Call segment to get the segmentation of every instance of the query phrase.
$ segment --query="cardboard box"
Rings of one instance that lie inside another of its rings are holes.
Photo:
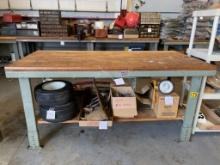
[[[175,93],[173,93],[169,95],[162,95],[162,94],[158,92],[155,97],[154,106],[154,111],[158,119],[159,118],[176,118],[177,116],[179,104],[179,96]]]
[[[113,116],[123,118],[132,118],[136,116],[137,116],[137,103],[134,91],[133,90],[131,87],[123,86],[119,86],[121,87],[111,87],[111,103],[113,112]]]

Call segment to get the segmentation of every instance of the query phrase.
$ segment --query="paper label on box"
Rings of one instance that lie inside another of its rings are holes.
[[[65,42],[64,41],[60,41],[60,45],[63,46],[65,46]]]
[[[172,106],[174,103],[173,97],[171,96],[165,96],[165,105],[168,106]]]
[[[152,31],[152,29],[150,28],[148,28],[148,33],[151,33]]]
[[[106,121],[100,121],[99,124],[99,130],[107,130],[108,128],[108,122]]]
[[[128,71],[121,71],[119,77],[126,77],[128,75]]]
[[[55,113],[54,108],[50,108],[47,112],[46,118],[50,120],[54,120],[55,118],[56,111]]]
[[[125,82],[123,78],[117,78],[119,79],[114,79],[115,84],[118,85],[125,85]]]
[[[123,35],[121,33],[119,36],[118,34],[118,39],[123,39]]]

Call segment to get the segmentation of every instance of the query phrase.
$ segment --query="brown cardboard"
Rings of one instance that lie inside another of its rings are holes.
[[[122,86],[120,87],[111,87],[111,103],[113,112],[113,116],[117,117],[126,118],[132,118],[136,116],[137,116],[137,103],[134,91],[133,90],[131,87]],[[119,93],[125,95],[123,94],[128,94],[131,96],[127,97],[118,97],[113,94],[115,93]]]
[[[169,96],[173,97],[173,105],[166,105],[165,102],[165,97],[167,97],[166,95],[162,95],[162,94],[158,92],[156,96],[155,97],[154,107],[154,111],[158,119],[159,118],[176,118],[177,116],[179,104],[179,96],[175,93],[170,94]]]

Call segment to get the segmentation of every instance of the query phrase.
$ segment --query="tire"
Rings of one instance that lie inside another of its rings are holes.
[[[39,105],[44,105],[51,106],[62,105],[67,103],[71,101],[73,97],[73,92],[72,83],[66,81],[60,80],[52,80],[54,81],[50,81],[42,83],[36,86],[34,91],[36,100]]]
[[[72,119],[78,115],[79,111],[79,110],[76,106],[74,102],[70,102],[68,103],[63,105],[51,106],[45,106],[41,105],[40,108],[40,114],[43,120],[54,123],[62,122]],[[55,112],[55,119],[47,119],[47,111],[52,108],[53,108]]]

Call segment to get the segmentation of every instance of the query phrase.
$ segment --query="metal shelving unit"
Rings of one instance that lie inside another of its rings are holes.
[[[213,51],[218,27],[220,15],[220,9],[214,9],[212,10],[205,10],[197,11],[193,12],[193,23],[190,41],[189,47],[187,51],[188,56],[192,56],[207,61],[205,62],[209,63],[213,61],[220,61],[220,52],[217,52]],[[202,17],[214,17],[214,19],[211,33],[211,37],[209,43],[208,49],[202,49],[194,48],[194,43],[198,19]],[[198,118],[202,103],[203,100],[220,100],[220,93],[205,93],[206,82],[207,80],[207,76],[203,78],[200,94],[195,117],[194,121],[193,130],[193,134],[197,132],[220,132],[220,125],[215,125],[212,127],[206,129],[202,129],[198,127]],[[186,83],[186,79],[185,77],[185,81]]]

